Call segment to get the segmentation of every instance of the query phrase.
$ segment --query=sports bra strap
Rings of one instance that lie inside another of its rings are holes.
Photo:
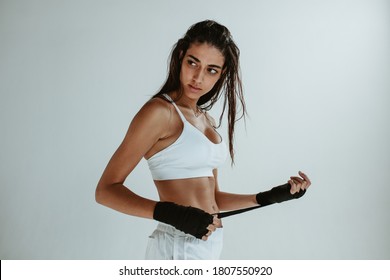
[[[168,94],[163,94],[163,95],[167,100],[171,102],[175,108],[183,122],[187,122],[186,118],[184,116],[178,107],[172,99]]]

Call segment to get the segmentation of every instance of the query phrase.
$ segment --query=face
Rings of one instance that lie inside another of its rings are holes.
[[[182,61],[180,76],[181,85],[183,90],[183,94],[188,98],[193,99],[198,99],[203,95],[210,91],[221,76],[222,70],[224,63],[224,58],[222,54],[218,49],[211,45],[206,43],[192,43],[188,49]]]

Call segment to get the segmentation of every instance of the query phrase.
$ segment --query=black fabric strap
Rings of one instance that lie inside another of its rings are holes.
[[[256,197],[257,201],[260,205],[255,206],[241,209],[223,212],[214,214],[219,218],[223,218],[253,210],[270,205],[275,203],[279,203],[293,199],[296,199],[301,197],[305,194],[306,190],[304,190],[294,194],[291,194],[290,191],[291,187],[289,183],[275,187],[268,191],[259,193]]]
[[[263,207],[262,205],[259,205],[251,207],[235,210],[230,211],[222,212],[215,214],[219,219],[227,217],[238,214],[253,210],[259,208]]]
[[[213,216],[198,208],[193,207],[189,206],[184,206],[176,204],[172,202],[157,202],[154,210],[153,217],[156,220],[173,226],[177,229],[194,236],[200,240],[209,230],[206,228],[213,223]]]

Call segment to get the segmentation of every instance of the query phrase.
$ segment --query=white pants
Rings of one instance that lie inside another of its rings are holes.
[[[223,231],[220,227],[209,236],[207,241],[203,241],[176,229],[170,225],[159,223],[156,229],[149,238],[145,258],[148,260],[204,260],[219,259],[222,250],[223,236]]]

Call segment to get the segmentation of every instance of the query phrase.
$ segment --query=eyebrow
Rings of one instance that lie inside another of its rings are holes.
[[[218,65],[212,64],[211,64],[207,66],[212,67],[222,69],[222,67]],[[187,55],[196,61],[197,62],[201,62],[199,59],[192,55]]]

